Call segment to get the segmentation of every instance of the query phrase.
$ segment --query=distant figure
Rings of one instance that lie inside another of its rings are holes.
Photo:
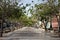
[[[35,28],[39,28],[39,26],[37,22],[35,25]]]
[[[54,32],[58,31],[58,26],[59,28],[57,17],[55,15],[52,19],[52,27]]]
[[[45,27],[44,23],[42,21],[42,27],[44,30]]]
[[[38,24],[41,29],[41,27],[42,23],[43,22],[39,21],[39,24]]]
[[[46,27],[48,32],[49,30],[50,32],[50,24],[51,26],[50,21],[48,21]]]

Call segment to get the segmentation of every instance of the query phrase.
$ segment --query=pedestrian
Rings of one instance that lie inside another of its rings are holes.
[[[47,21],[45,21],[45,31],[47,31],[46,25],[47,27]]]
[[[39,28],[41,28],[41,26],[42,22],[40,20],[39,22]]]
[[[54,32],[56,32],[60,29],[58,29],[59,26],[58,21],[56,16],[55,15],[52,19],[52,27]]]
[[[44,30],[45,27],[44,22],[42,20],[41,26]]]
[[[49,19],[46,26],[48,32],[49,31],[50,33],[50,24],[51,26],[50,21]]]

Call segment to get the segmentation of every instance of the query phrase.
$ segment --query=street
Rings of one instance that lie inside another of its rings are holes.
[[[54,37],[51,36],[53,35],[49,32],[45,32],[44,29],[39,28],[39,29],[31,27],[24,27],[20,29],[14,31],[9,34],[7,34],[3,37],[0,37],[0,40],[60,40],[60,38]]]

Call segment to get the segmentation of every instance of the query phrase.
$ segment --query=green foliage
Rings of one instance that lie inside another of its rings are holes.
[[[58,0],[58,5],[60,8],[60,0]]]
[[[7,17],[7,18],[17,18],[17,19],[21,17],[23,13],[23,10],[22,9],[26,9],[24,7],[22,8],[20,6],[18,6],[18,2],[17,2],[18,0],[16,1],[16,0],[13,1],[13,0],[4,0],[4,1],[3,0],[0,2],[1,4],[0,4],[0,15],[3,15],[3,17]],[[14,2],[15,1],[15,2]],[[3,5],[3,6],[2,5]],[[2,16],[1,17],[2,17]]]
[[[58,8],[59,7],[54,4],[55,0],[52,1],[50,0],[46,3],[44,5],[43,3],[38,5],[37,4],[35,5],[36,9],[36,14],[39,15],[40,15],[40,16],[42,19],[46,19],[47,15],[48,17],[52,17],[52,16],[57,14],[59,12]],[[39,16],[38,16],[38,17],[39,17]]]
[[[28,15],[23,14],[26,13],[26,10],[25,10],[27,6],[30,6],[32,4],[25,4],[27,5],[22,7],[18,6],[18,2],[15,0],[6,0],[4,1],[2,0],[2,2],[0,2],[1,3],[0,6],[1,4],[0,9],[0,18],[1,20],[3,15],[4,18],[2,19],[7,18],[12,21],[13,20],[17,21],[15,20],[22,22],[23,25],[27,26],[31,26],[33,23],[32,19],[28,19],[30,18],[26,16]],[[15,2],[14,3],[14,1],[15,1]],[[22,4],[21,3],[21,5],[22,5]],[[3,5],[3,6],[2,7],[2,5]]]
[[[21,23],[25,26],[32,26],[34,22],[33,22],[31,18],[30,18],[25,15],[23,15],[22,17],[21,15],[20,22],[23,22]]]

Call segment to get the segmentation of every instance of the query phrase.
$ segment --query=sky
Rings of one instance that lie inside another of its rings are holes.
[[[46,2],[46,0],[45,1],[39,0],[40,1],[36,0],[23,0],[20,2],[24,4],[22,5],[31,4],[31,6],[34,6],[34,4],[38,4]],[[34,1],[33,3],[31,2]],[[28,6],[27,9],[29,8]]]
[[[26,4],[31,4],[31,6],[34,6],[35,4],[39,4],[47,2],[47,0],[42,1],[42,0],[37,1],[39,0],[22,0],[18,3],[20,4],[23,3],[24,7]],[[29,6],[27,7],[26,8],[26,13],[27,11],[26,15],[28,13],[28,15],[27,16],[31,17],[29,16],[31,16],[30,12],[28,12],[29,7],[30,8],[32,7]],[[58,1],[59,0],[57,0],[56,4]],[[33,1],[33,3],[31,2]]]
[[[39,4],[47,2],[46,0],[45,1],[39,0],[40,1],[36,0],[21,0],[21,2],[19,2],[24,4],[22,5],[31,4],[31,6],[34,6],[35,4]],[[28,16],[31,16],[30,12],[28,12],[28,10],[30,7],[29,5],[26,9],[26,11],[28,14]],[[34,1],[33,3],[31,2]]]
[[[33,4],[31,5],[42,3],[47,1],[45,0],[46,1],[38,0],[40,1],[36,0],[21,0],[22,3],[24,3],[24,5],[28,3],[29,4]],[[31,2],[34,1],[33,3]]]

